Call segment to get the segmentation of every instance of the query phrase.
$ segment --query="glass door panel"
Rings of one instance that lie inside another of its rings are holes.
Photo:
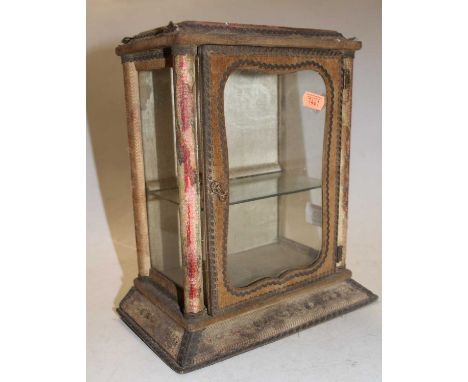
[[[224,91],[224,109],[229,161],[229,217],[227,251],[227,272],[230,283],[236,287],[244,287],[264,277],[277,277],[286,271],[312,265],[320,254],[322,239],[322,193],[321,189],[323,138],[326,112],[325,97],[326,88],[323,79],[317,72],[310,70],[278,75],[242,70],[232,72],[226,83]],[[310,101],[303,96],[312,93],[322,107],[311,108]]]

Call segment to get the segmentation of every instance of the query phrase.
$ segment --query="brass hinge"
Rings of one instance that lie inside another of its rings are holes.
[[[342,246],[338,246],[336,249],[335,259],[337,264],[342,262],[343,260],[343,248]]]
[[[351,81],[351,77],[350,70],[348,69],[343,69],[342,73],[343,77],[343,83],[342,81],[343,87],[343,89],[347,89],[350,87]]]

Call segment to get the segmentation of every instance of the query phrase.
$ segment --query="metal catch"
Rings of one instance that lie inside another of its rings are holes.
[[[350,87],[351,79],[351,75],[349,69],[343,69],[343,89],[347,89]]]
[[[226,200],[228,196],[228,192],[223,188],[222,184],[216,181],[211,181],[210,184],[210,189],[212,193],[216,194],[218,198],[220,201],[224,201]]]

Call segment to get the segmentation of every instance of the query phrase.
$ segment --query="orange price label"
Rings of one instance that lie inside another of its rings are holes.
[[[322,110],[323,106],[324,106],[325,102],[324,96],[315,93],[309,92],[305,92],[303,96],[303,104],[305,107],[313,109],[318,111]]]

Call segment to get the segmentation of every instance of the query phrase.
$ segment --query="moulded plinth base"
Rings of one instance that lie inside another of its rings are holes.
[[[188,372],[222,360],[253,348],[263,345],[358,308],[375,300],[377,296],[353,280],[349,279],[319,288],[303,289],[288,294],[286,298],[256,308],[252,310],[228,316],[217,320],[209,319],[203,325],[203,317],[198,321],[198,325],[194,325],[182,316],[176,317],[152,302],[136,288],[131,289],[121,303],[118,311],[125,323],[164,361],[177,372],[182,373]]]

